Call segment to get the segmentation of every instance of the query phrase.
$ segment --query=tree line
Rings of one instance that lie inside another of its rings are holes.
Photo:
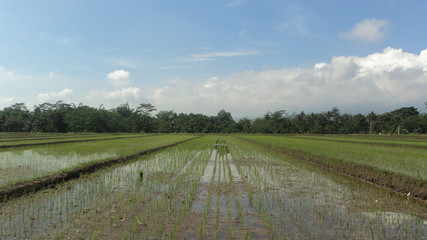
[[[255,119],[243,118],[236,121],[232,118],[231,113],[221,109],[216,116],[207,116],[203,114],[185,113],[176,113],[172,110],[163,110],[153,114],[158,109],[150,103],[144,103],[133,109],[126,103],[112,109],[107,110],[101,105],[99,109],[81,104],[77,105],[59,101],[55,103],[45,103],[34,106],[34,110],[30,111],[24,103],[17,103],[0,110],[0,131],[5,132],[87,132],[106,133],[121,132],[138,133],[142,132],[147,133],[247,133],[280,134],[351,134],[355,133],[364,134],[380,134],[427,133],[427,114],[421,113],[414,107],[403,107],[390,112],[379,114],[372,112],[366,115],[360,114],[342,114],[338,108],[334,107],[330,111],[318,113],[308,113],[304,112],[289,114],[284,110],[268,112],[263,116]]]

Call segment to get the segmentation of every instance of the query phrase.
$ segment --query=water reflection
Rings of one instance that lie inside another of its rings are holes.
[[[58,152],[54,149],[44,148],[34,148],[32,149],[25,149],[6,151],[0,152],[0,187],[19,181],[27,180],[57,172],[77,165],[97,160],[109,158],[116,156],[116,154],[107,152],[96,152],[94,153],[80,152],[73,150]]]

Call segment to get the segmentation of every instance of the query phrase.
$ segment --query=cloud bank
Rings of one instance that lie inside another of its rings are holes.
[[[142,103],[144,94],[143,90],[137,87],[130,87],[117,90],[108,91],[102,90],[93,90],[88,93],[86,97],[88,101],[97,105],[103,104],[108,107],[116,107],[121,104],[127,102],[131,104],[136,106],[141,103]]]
[[[412,53],[399,49],[388,47],[381,51],[365,56],[337,56],[326,62],[319,62],[308,68],[295,68],[291,67],[253,71],[246,71],[224,76],[213,76],[208,79],[182,79],[171,81],[160,87],[151,87],[139,85],[118,87],[109,90],[93,89],[86,92],[65,88],[61,90],[33,95],[35,99],[20,99],[4,91],[0,97],[0,104],[4,107],[9,106],[16,101],[24,101],[28,104],[38,102],[54,102],[60,100],[69,101],[75,99],[86,99],[82,102],[94,107],[104,103],[106,108],[115,107],[126,102],[135,107],[142,103],[151,103],[161,110],[172,110],[176,112],[199,113],[210,115],[215,115],[219,110],[224,109],[231,112],[234,117],[255,117],[262,116],[269,111],[285,110],[289,113],[302,111],[309,112],[319,112],[329,110],[333,107],[338,107],[344,112],[354,113],[383,112],[407,106],[414,106],[425,113],[424,103],[427,99],[427,49],[417,53]],[[17,78],[13,72],[0,68],[0,81],[4,80],[3,84]],[[129,78],[128,72],[118,70],[110,74],[120,81]]]
[[[378,111],[382,108],[392,107],[400,107],[420,103],[427,101],[427,49],[418,54],[409,53],[402,50],[389,47],[382,51],[364,57],[346,56],[333,57],[330,63],[317,63],[311,68],[287,68],[257,71],[248,71],[225,77],[215,77],[196,83],[188,81],[176,81],[164,87],[151,90],[148,99],[161,109],[173,109],[178,112],[198,112],[206,114],[214,114],[223,107],[238,117],[251,116],[261,116],[271,110],[285,109],[289,112],[305,110],[317,112],[324,111],[336,106],[348,111],[352,109],[367,111]]]
[[[1,98],[0,99],[0,106],[9,106],[13,104],[15,102],[13,97],[3,97]]]
[[[43,93],[39,94],[38,97],[39,102],[48,102],[53,101],[66,100],[72,95],[74,91],[72,89],[66,88],[62,90],[57,92]]]

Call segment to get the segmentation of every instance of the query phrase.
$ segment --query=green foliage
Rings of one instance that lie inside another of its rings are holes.
[[[26,132],[31,130],[32,120],[32,115],[26,107],[24,103],[16,103],[11,106],[6,108],[2,111],[0,111],[0,130],[6,132]]]
[[[176,113],[172,110],[166,111],[162,110],[153,116],[153,111],[157,111],[156,107],[149,103],[142,103],[135,109],[131,108],[128,103],[122,104],[115,108],[106,111],[102,106],[98,109],[81,104],[77,106],[59,101],[55,103],[44,103],[34,106],[33,112],[27,109],[24,103],[17,103],[0,111],[0,131],[5,132],[85,132],[108,133],[117,132],[142,133],[251,133],[274,134],[389,134],[422,133],[427,133],[427,114],[421,114],[415,107],[405,107],[381,114],[373,112],[366,115],[360,114],[342,114],[338,108],[334,107],[330,111],[319,113],[309,113],[289,114],[284,110],[268,112],[262,117],[254,119],[242,118],[236,122],[230,112],[221,109],[216,116],[207,116],[202,114],[186,113]]]

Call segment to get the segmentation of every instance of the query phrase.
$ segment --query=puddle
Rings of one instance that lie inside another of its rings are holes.
[[[211,156],[205,169],[202,177],[201,180],[202,183],[206,183],[210,182],[213,176],[214,176],[215,162],[216,156],[217,154],[216,149],[213,149]]]
[[[213,238],[220,239],[244,239],[253,238],[265,239],[269,237],[268,231],[262,220],[252,207],[247,192],[240,175],[231,155],[228,151],[228,145],[219,139],[216,144],[198,187],[197,193],[193,201],[190,213],[183,225],[182,232],[180,236],[185,239]]]

